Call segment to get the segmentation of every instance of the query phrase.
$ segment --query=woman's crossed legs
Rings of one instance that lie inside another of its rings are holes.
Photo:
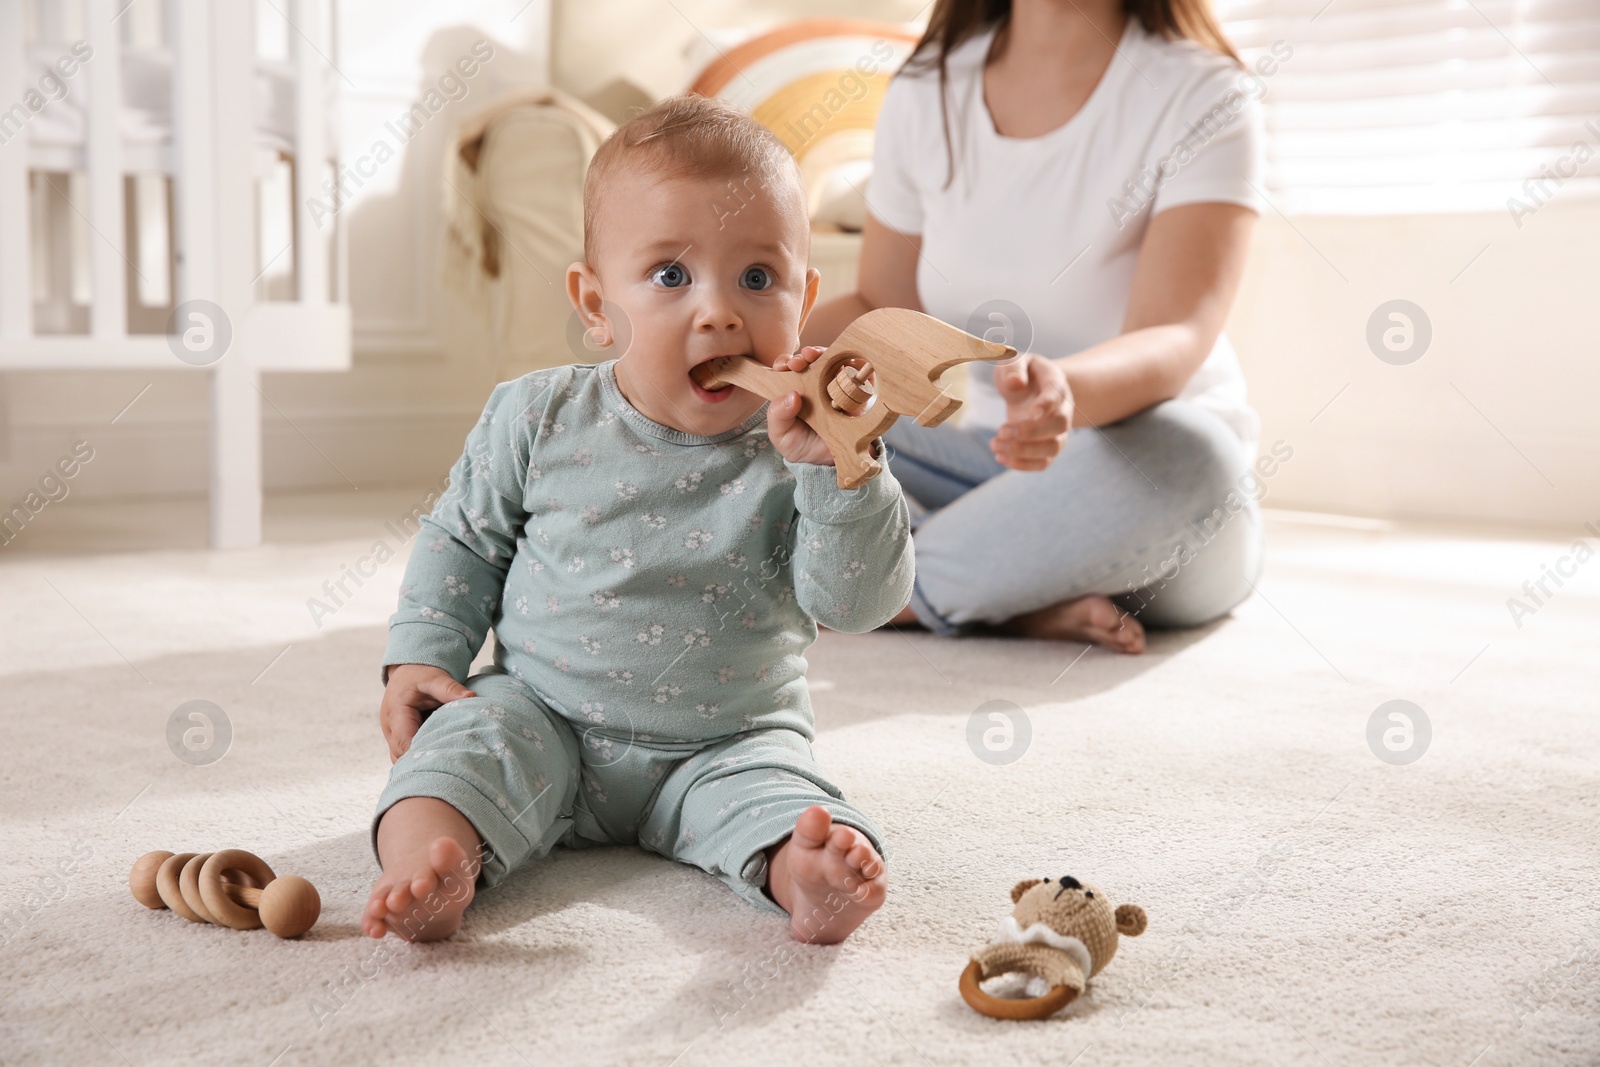
[[[1170,400],[1108,427],[1075,429],[1050,467],[1037,473],[1009,470],[995,459],[987,444],[993,432],[922,426],[903,418],[885,433],[890,468],[907,493],[928,510],[913,522],[917,575],[912,601],[897,622],[916,621],[936,633],[951,634],[990,627],[1027,636],[1093,641],[1127,653],[1144,650],[1144,626],[1183,627],[1198,625],[1225,614],[1248,595],[1261,568],[1261,524],[1253,490],[1259,491],[1232,430],[1217,416],[1187,401]]]

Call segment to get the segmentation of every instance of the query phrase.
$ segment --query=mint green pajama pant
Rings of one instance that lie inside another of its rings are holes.
[[[376,856],[378,823],[386,810],[403,797],[435,797],[457,808],[472,824],[485,844],[478,885],[491,888],[528,860],[544,856],[557,844],[579,849],[599,844],[633,844],[712,873],[757,907],[787,915],[766,893],[766,849],[789,835],[799,814],[813,804],[825,807],[836,822],[859,829],[886,860],[881,831],[819,772],[806,737],[790,729],[760,729],[709,741],[678,742],[592,727],[554,712],[529,686],[495,666],[464,683],[479,695],[442,705],[425,719],[406,755],[395,763],[371,824],[372,845]]]

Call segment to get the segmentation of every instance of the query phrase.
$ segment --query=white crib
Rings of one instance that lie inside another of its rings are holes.
[[[0,0],[0,110],[0,166],[0,371],[146,369],[211,375],[210,541],[216,548],[255,545],[261,540],[261,374],[265,371],[348,370],[351,351],[343,214],[326,210],[335,141],[327,125],[332,112],[331,17],[324,0],[273,0],[272,10],[292,28],[283,59],[257,55],[257,5],[246,0],[134,0],[154,10],[157,40],[136,41],[129,22],[152,17],[126,0]],[[221,357],[179,358],[169,328],[181,336],[197,319],[172,324],[174,308],[193,300],[210,301],[225,314],[233,340]],[[285,246],[277,255],[259,238],[269,184],[279,192]],[[258,163],[266,154],[279,161],[283,180],[267,182]],[[82,38],[90,57],[74,64],[69,36]],[[280,262],[280,276],[263,282],[268,255]]]

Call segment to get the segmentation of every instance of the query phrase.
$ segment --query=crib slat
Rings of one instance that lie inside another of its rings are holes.
[[[216,246],[217,302],[231,318],[236,346],[248,345],[254,300],[253,287],[260,257],[255,222],[255,89],[254,4],[227,2],[212,6],[212,89],[216,114],[230,118],[214,126],[215,217],[211,227]],[[213,371],[211,395],[212,432],[210,505],[212,547],[226,548],[256,545],[261,541],[262,498],[261,399],[258,369],[231,350]]]
[[[294,13],[302,36],[296,39],[297,81],[296,91],[295,210],[296,271],[299,301],[310,306],[328,303],[328,241],[338,217],[323,217],[320,227],[310,206],[314,197],[320,199],[326,155],[324,81],[324,55],[329,54],[322,0],[298,0]]]
[[[177,261],[175,304],[194,299],[217,300],[215,239],[213,229],[215,206],[212,167],[213,163],[210,5],[167,0],[166,23],[174,58],[172,86],[174,199]]]
[[[13,117],[0,116],[0,191],[0,220],[5,220],[5,238],[0,240],[0,338],[18,340],[31,335],[30,214],[27,157],[29,135],[25,125],[16,125]],[[22,0],[0,0],[0,102],[0,108],[23,98],[25,80],[22,17]]]
[[[126,239],[124,215],[121,120],[122,110],[120,43],[114,0],[86,0],[85,11],[89,41],[94,53],[84,72],[88,80],[87,181],[89,190],[90,256],[92,300],[90,322],[91,335],[103,340],[121,339],[126,336]]]

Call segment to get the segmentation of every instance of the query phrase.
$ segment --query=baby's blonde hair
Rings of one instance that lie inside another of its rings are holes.
[[[784,195],[785,189],[798,198],[802,217],[806,214],[803,181],[796,160],[780,139],[748,114],[723,101],[688,91],[665,99],[619,126],[599,147],[588,166],[584,187],[584,260],[594,266],[603,194],[614,174],[626,168],[636,168],[663,179],[700,178],[726,178],[730,184],[729,203],[733,209],[754,190],[766,189],[772,195]],[[719,219],[719,204],[708,204],[707,222]]]

